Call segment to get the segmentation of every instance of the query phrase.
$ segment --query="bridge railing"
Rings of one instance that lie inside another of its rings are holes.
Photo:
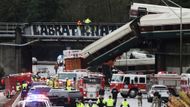
[[[16,27],[20,27],[22,30],[23,33],[23,29],[25,25],[25,23],[14,23],[0,22],[0,37],[10,37],[15,36],[15,31]]]
[[[11,36],[11,37],[15,35],[15,31],[16,27],[20,27],[22,31],[23,35],[23,36],[31,38],[45,38],[43,37],[50,38],[55,38],[59,37],[70,38],[76,38],[80,37],[85,38],[99,38],[110,33],[118,28],[124,24],[125,23],[91,23],[87,25],[85,24],[77,25],[77,23],[75,22],[42,22],[24,23],[12,23],[0,22],[0,37],[4,37],[3,36],[7,37]]]

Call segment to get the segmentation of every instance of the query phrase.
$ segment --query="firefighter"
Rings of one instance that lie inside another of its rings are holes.
[[[114,107],[116,105],[117,101],[117,96],[119,92],[116,87],[114,87],[111,92],[112,94],[112,96],[114,100]]]
[[[54,87],[52,88],[59,88],[59,81],[56,79],[54,79],[53,83],[54,81]]]
[[[106,107],[114,107],[114,101],[110,95],[106,103]]]
[[[20,83],[17,81],[16,84],[16,90],[17,92],[20,91],[21,87]]]
[[[27,82],[25,81],[22,82],[22,88],[21,97],[23,100],[25,96],[26,97],[28,91],[27,90]]]
[[[130,106],[127,100],[126,101],[126,97],[120,106],[121,107],[130,107]]]
[[[90,23],[93,22],[89,19],[91,18],[86,18],[84,21],[85,25],[85,29],[88,36],[90,33],[90,29],[91,31],[90,27]]]
[[[138,103],[138,107],[142,107],[142,94],[140,90],[139,89],[137,96]]]
[[[84,105],[81,100],[78,100],[76,103],[76,107],[84,107]]]
[[[50,80],[49,76],[46,80],[46,84],[47,86]]]
[[[22,85],[22,89],[25,90],[27,90],[27,82],[25,81],[23,81]]]
[[[68,79],[66,79],[66,87],[69,86],[71,86],[71,81]]]
[[[104,96],[105,92],[104,88],[102,86],[99,90],[99,96]]]
[[[103,96],[100,96],[97,101],[96,103],[98,106],[99,107],[104,107],[106,103]]]
[[[152,107],[159,107],[159,98],[158,97],[159,93],[157,92],[155,92],[154,95],[152,103]]]
[[[48,86],[52,87],[53,89],[54,86],[53,79],[50,79],[48,82]]]

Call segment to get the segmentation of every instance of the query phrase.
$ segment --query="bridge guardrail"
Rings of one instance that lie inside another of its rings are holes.
[[[0,37],[14,37],[15,35],[15,31],[16,27],[20,27],[23,33],[23,29],[26,23],[12,23],[0,22]]]

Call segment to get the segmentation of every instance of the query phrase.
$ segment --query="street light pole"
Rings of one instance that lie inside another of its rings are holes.
[[[182,29],[183,31],[182,18],[182,6],[180,6],[180,5],[176,3],[171,0],[166,0],[180,8],[180,16],[176,14],[176,12],[170,8],[164,0],[161,0],[164,4],[168,6],[171,11],[180,19],[180,38],[179,36],[180,40],[180,48],[179,46],[180,50],[180,54],[179,52],[180,57],[179,61],[180,60],[179,64],[180,62],[180,75],[183,71],[182,60],[182,49],[183,47],[182,48],[183,44],[183,39],[182,34],[183,36],[182,32],[183,34]]]

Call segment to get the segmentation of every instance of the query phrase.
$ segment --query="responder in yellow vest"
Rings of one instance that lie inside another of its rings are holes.
[[[48,82],[48,86],[49,86],[53,88],[53,84],[54,84],[52,79],[51,78]]]
[[[88,18],[87,17],[84,21],[85,25],[85,29],[88,36],[89,35],[91,31],[90,23],[93,22]]]
[[[106,102],[103,96],[100,96],[97,101],[96,103],[98,106],[99,107],[104,107],[106,103]]]
[[[87,24],[91,23],[91,20],[88,18],[87,17],[84,21],[85,24]]]
[[[24,90],[25,89],[26,91],[27,87],[27,84],[25,80],[22,84],[22,89]]]
[[[46,80],[46,84],[47,86],[50,80],[50,78],[47,78]]]
[[[54,79],[54,88],[59,88],[59,81],[56,79]]]
[[[66,87],[71,86],[71,81],[68,79],[66,79]]]
[[[128,101],[127,103],[126,97],[120,106],[121,107],[130,107]]]
[[[114,101],[110,95],[106,103],[106,107],[114,107]]]
[[[78,100],[76,104],[76,107],[85,107],[81,100]]]
[[[20,91],[21,87],[20,83],[17,81],[16,86],[16,90],[17,92]]]

